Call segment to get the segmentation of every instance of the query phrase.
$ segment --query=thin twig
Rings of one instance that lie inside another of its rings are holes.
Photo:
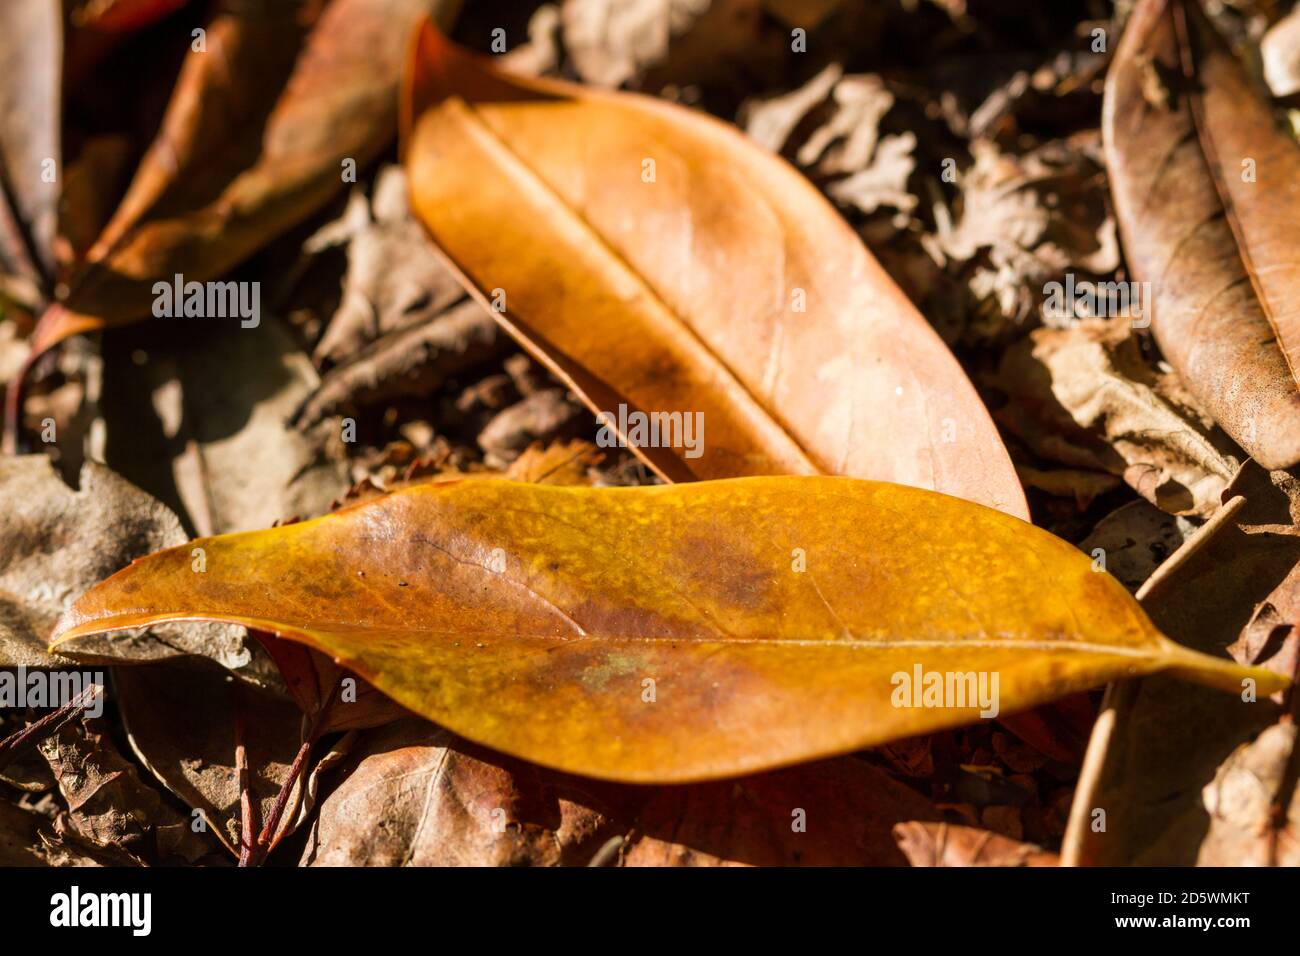
[[[258,805],[252,796],[250,775],[245,739],[245,708],[242,688],[236,685],[234,689],[235,699],[235,765],[238,777],[240,797],[240,841],[239,868],[253,865],[255,860]]]
[[[339,696],[343,678],[341,674],[330,695],[325,701],[314,717],[311,725],[296,755],[265,824],[258,838],[258,844],[269,852],[272,840],[275,835],[285,809],[292,794],[295,784],[303,772],[308,757],[325,724],[334,702]]]
[[[29,743],[38,742],[59,729],[65,721],[79,713],[100,689],[98,685],[93,683],[74,698],[38,720],[0,741],[0,770],[8,765]]]

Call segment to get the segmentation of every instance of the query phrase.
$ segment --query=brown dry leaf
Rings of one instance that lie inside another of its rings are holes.
[[[1038,490],[1054,497],[1073,498],[1079,510],[1086,510],[1095,499],[1117,488],[1121,483],[1118,478],[1102,473],[1057,468],[1048,470],[1040,469],[1027,465],[1017,465],[1016,470],[1024,486]]]
[[[764,45],[761,41],[763,0],[563,0],[559,13],[565,47],[581,80],[599,87],[616,87],[635,79],[642,79],[650,89],[674,82],[700,83],[718,80]]]
[[[1002,334],[1009,325],[1020,326],[1039,314],[1045,285],[1073,271],[1101,275],[1111,272],[1119,265],[1119,250],[1114,223],[1106,200],[1105,175],[1089,137],[1067,141],[1053,141],[1021,156],[1002,152],[992,143],[978,140],[970,145],[976,163],[960,176],[961,204],[955,224],[942,217],[937,236],[929,237],[926,245],[939,262],[971,263],[969,286],[988,329],[976,330],[982,336]]]
[[[33,296],[45,291],[54,271],[53,244],[57,225],[61,153],[60,138],[61,103],[62,11],[56,0],[8,0],[0,6],[0,63],[4,64],[5,82],[0,84],[0,272],[21,278]]]
[[[879,122],[894,104],[894,96],[879,77],[872,75],[843,76],[839,64],[831,64],[796,91],[750,107],[745,125],[748,136],[769,149],[790,155],[834,200],[868,215],[884,204],[909,213],[918,202],[907,190],[906,183],[914,168],[915,134],[909,133],[879,137]]]
[[[193,819],[203,819],[206,828],[236,858],[240,839],[240,789],[236,758],[236,721],[242,721],[250,770],[249,786],[259,810],[258,821],[266,821],[300,744],[305,721],[296,705],[274,694],[232,681],[224,671],[205,661],[191,661],[117,670],[117,697],[129,743],[142,764],[166,787],[200,815],[185,821],[187,831]],[[308,779],[305,801],[301,777],[294,788],[276,840],[293,831],[313,807],[319,764]]]
[[[1058,865],[1057,855],[1034,845],[1025,843],[988,831],[944,823],[907,822],[894,825],[893,832],[900,848],[913,867],[1052,867]]]
[[[188,53],[158,136],[142,160],[130,188],[74,278],[66,300],[43,317],[32,343],[38,353],[75,333],[149,316],[154,299],[153,282],[180,274],[188,281],[203,281],[222,275],[278,234],[297,224],[342,190],[344,161],[364,167],[390,142],[395,129],[397,88],[410,25],[434,8],[450,15],[456,4],[429,0],[342,0],[305,6],[223,0],[205,27],[205,49]]]
[[[465,300],[420,322],[387,333],[329,371],[295,413],[294,421],[297,426],[310,426],[341,409],[365,406],[405,396],[426,397],[458,374],[501,355],[509,344],[497,325],[477,301]]]
[[[485,461],[489,466],[500,465],[512,461],[526,448],[536,442],[548,443],[586,425],[591,420],[566,395],[565,390],[556,388],[535,392],[519,402],[505,409],[492,418],[479,435],[478,440],[486,455]]]
[[[587,489],[479,479],[418,484],[311,521],[258,532],[209,538],[141,560],[84,596],[63,618],[52,646],[72,638],[167,620],[220,620],[266,630],[328,654],[406,707],[470,739],[558,769],[629,782],[684,782],[742,774],[846,751],[1031,707],[1117,677],[1167,670],[1232,691],[1250,676],[1271,692],[1286,685],[1286,678],[1185,651],[1153,630],[1126,591],[1071,545],[1015,518],[953,497],[897,485],[823,477],[776,477],[631,488]],[[996,707],[986,686],[980,703],[963,695],[942,709],[898,705],[902,677],[956,668],[1000,676]],[[205,549],[206,572],[192,571],[192,548]]]
[[[1104,471],[1119,477],[1151,503],[1172,514],[1208,515],[1218,508],[1222,491],[1237,468],[1231,445],[1196,408],[1176,377],[1151,366],[1144,358],[1128,318],[1084,320],[1071,329],[1040,329],[1005,352],[997,380],[1013,399],[998,418],[1041,456],[1071,466]]]
[[[331,732],[377,727],[408,716],[409,712],[364,681],[347,672],[329,657],[305,646],[280,639],[261,631],[254,631],[255,635],[275,662],[290,696],[310,723],[320,718],[316,731],[317,739]]]
[[[1103,119],[1107,165],[1129,264],[1136,279],[1151,284],[1155,305],[1152,328],[1164,354],[1213,418],[1266,469],[1288,468],[1300,461],[1300,395],[1292,367],[1300,351],[1300,291],[1291,262],[1300,241],[1300,146],[1275,126],[1270,105],[1256,93],[1247,75],[1193,1],[1141,0],[1129,21],[1108,76]]]
[[[319,422],[312,428],[287,428],[286,422],[317,388],[320,380],[310,361],[281,320],[268,314],[255,329],[207,327],[202,334],[180,328],[140,327],[114,345],[137,360],[116,362],[120,377],[107,383],[104,405],[107,462],[124,475],[153,490],[179,510],[200,535],[265,527],[283,519],[320,515],[347,489],[348,481],[341,446],[342,424],[337,418]]]
[[[1197,856],[1198,866],[1300,866],[1300,794],[1295,786],[1296,725],[1288,720],[1266,728],[1252,743],[1240,745],[1216,772],[1215,779],[1204,788],[1202,798],[1211,823]],[[1286,822],[1280,829],[1277,824],[1279,818]]]
[[[842,66],[832,62],[801,86],[791,92],[748,104],[742,110],[745,132],[751,139],[772,152],[781,153],[798,144],[791,141],[796,129],[810,122],[809,117],[826,108],[831,95],[844,75]],[[873,147],[877,136],[877,124],[892,105],[893,99],[875,77],[863,78],[874,81],[878,95],[868,102],[870,108],[856,117],[864,128],[857,133],[858,137],[869,136]],[[800,165],[808,165],[818,157],[813,155]],[[796,152],[796,158],[802,160],[803,156]]]
[[[609,821],[590,807],[592,782],[564,776],[468,746],[447,731],[423,720],[408,720],[362,735],[338,772],[340,779],[324,798],[305,847],[302,866],[548,865],[585,863],[599,848],[598,838],[607,833]]]
[[[43,848],[40,832],[41,824],[46,821],[38,814],[18,806],[7,800],[0,800],[0,867],[34,867],[51,865]]]
[[[160,503],[93,460],[83,465],[78,490],[66,485],[44,455],[0,458],[0,598],[0,666],[53,667],[75,665],[77,659],[151,660],[190,654],[207,656],[232,669],[246,668],[254,659],[239,627],[187,624],[153,628],[117,640],[76,642],[57,655],[46,652],[46,643],[55,622],[73,600],[96,582],[144,554],[188,540],[176,516]]]
[[[724,124],[659,101],[549,81],[512,79],[451,45],[428,25],[416,46],[404,109],[405,153],[416,212],[479,299],[505,308],[494,316],[593,410],[701,414],[709,431],[697,458],[680,448],[635,448],[651,468],[672,481],[760,474],[836,473],[935,488],[1024,516],[1024,497],[988,414],[951,354],[837,213],[804,178]]]
[[[1260,51],[1265,79],[1274,97],[1287,97],[1300,92],[1300,9],[1295,9],[1274,24],[1260,42]]]
[[[1136,592],[1143,582],[1197,530],[1197,526],[1188,519],[1171,515],[1144,501],[1135,501],[1122,506],[1101,520],[1079,545],[1080,550],[1095,557],[1100,549],[1107,572],[1114,576],[1131,592]]]
[[[859,758],[842,758],[738,780],[681,787],[649,788],[606,784],[545,770],[477,747],[428,722],[411,720],[363,735],[339,772],[340,780],[324,799],[303,856],[302,865],[462,866],[521,865],[717,866],[722,865],[897,865],[903,862],[887,830],[893,821],[910,818],[932,819],[938,815],[925,799]]]
[[[56,779],[60,793],[68,808],[64,825],[90,846],[122,855],[123,860],[140,864],[182,860],[193,863],[215,848],[190,826],[190,821],[164,802],[159,793],[142,783],[134,767],[119,755],[105,728],[95,719],[83,717],[65,722],[60,729],[40,743],[39,748]]]
[[[1260,689],[1257,702],[1208,693],[1155,676],[1113,685],[1093,733],[1062,850],[1065,864],[1178,866],[1213,862],[1223,865],[1276,862],[1292,852],[1300,821],[1285,806],[1271,819],[1258,811],[1262,800],[1281,800],[1294,770],[1279,763],[1291,732],[1274,729],[1293,724],[1290,716]],[[1268,473],[1248,462],[1225,492],[1226,503],[1138,592],[1153,621],[1188,646],[1217,653],[1228,646],[1236,657],[1286,674],[1294,673],[1300,616],[1300,483],[1287,472]],[[1252,793],[1242,787],[1253,776]]]
[[[426,322],[447,310],[465,295],[458,281],[438,257],[430,253],[421,225],[411,217],[405,175],[400,166],[385,166],[377,175],[370,200],[359,191],[354,192],[342,218],[319,229],[304,247],[311,253],[346,241],[348,265],[343,281],[341,302],[312,354],[317,364],[344,362],[381,337],[398,330]]]
[[[827,186],[828,195],[843,205],[854,207],[860,212],[870,214],[885,205],[908,213],[917,205],[917,198],[908,191],[907,182],[915,166],[912,153],[916,145],[915,135],[910,133],[887,136],[880,140],[869,166]]]
[[[938,811],[919,794],[857,757],[841,757],[736,780],[694,786],[654,788],[632,821],[632,831],[619,850],[622,866],[890,866],[904,863],[888,831],[892,822],[902,819],[937,819]]]
[[[573,440],[566,442],[554,442],[547,445],[531,445],[511,463],[503,476],[516,481],[567,486],[586,486],[594,483],[593,472],[604,459],[604,453],[588,442],[580,440]]]

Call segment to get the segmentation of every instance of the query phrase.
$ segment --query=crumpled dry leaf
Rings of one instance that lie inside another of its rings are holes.
[[[190,826],[190,821],[162,800],[160,794],[142,782],[134,766],[121,758],[101,722],[85,716],[68,721],[38,745],[57,782],[60,794],[68,806],[65,823],[80,838],[95,847],[121,854],[125,860],[140,864],[180,860],[193,863],[215,848]]]
[[[943,823],[905,822],[894,826],[892,833],[913,867],[1052,867],[1058,865],[1057,855],[1032,844],[1024,843],[990,831]]]
[[[1039,329],[1004,352],[997,383],[1011,396],[1011,403],[998,411],[997,418],[1039,455],[1075,468],[1086,468],[1118,476],[1153,505],[1174,514],[1207,516],[1219,507],[1222,491],[1238,467],[1230,440],[1216,431],[1173,374],[1151,366],[1143,356],[1129,318],[1084,320],[1070,329]]]
[[[1293,718],[1260,690],[1256,703],[1227,695],[1212,695],[1153,676],[1112,686],[1093,732],[1062,849],[1064,864],[1185,866],[1200,862],[1224,865],[1258,864],[1293,856],[1300,820],[1295,802],[1272,817],[1260,813],[1261,802],[1281,799],[1292,771],[1282,769],[1280,751],[1290,743],[1291,733],[1268,729],[1293,724]],[[1138,595],[1154,621],[1186,645],[1205,650],[1230,649],[1235,658],[1293,674],[1300,637],[1300,481],[1287,472],[1268,473],[1248,461],[1225,492],[1225,504],[1145,585]]]
[[[546,443],[567,437],[566,433],[586,426],[591,420],[582,408],[568,398],[565,389],[555,388],[535,392],[494,416],[481,432],[478,440],[486,455],[485,461],[490,466],[497,466],[513,461],[529,446],[536,442]]]
[[[509,342],[480,303],[467,299],[429,318],[387,333],[328,372],[295,412],[292,420],[298,427],[310,426],[339,411],[403,397],[425,397],[438,389],[450,378],[503,354]]]
[[[1107,79],[1103,116],[1107,171],[1124,237],[1125,254],[1135,279],[1150,284],[1154,300],[1152,329],[1162,351],[1214,420],[1266,469],[1288,468],[1300,462],[1300,394],[1293,367],[1300,363],[1300,286],[1292,262],[1300,237],[1300,146],[1276,125],[1272,109],[1196,3],[1185,0],[1140,0],[1126,27]]]
[[[1094,275],[1108,274],[1119,266],[1119,245],[1107,195],[1105,176],[1091,138],[1077,138],[1067,141],[1052,141],[1022,155],[1003,153],[991,142],[977,141],[970,145],[976,163],[960,176],[961,202],[955,225],[941,217],[937,235],[927,238],[927,247],[940,263],[950,259],[971,269],[969,286],[982,314],[983,335],[997,335],[1038,315],[1047,282],[1060,281],[1071,270]]]
[[[890,823],[902,819],[936,819],[937,813],[924,798],[859,758],[847,757],[722,783],[650,788],[607,784],[546,770],[477,747],[426,721],[409,720],[362,736],[338,773],[340,778],[323,800],[302,858],[302,865],[456,866],[515,865],[717,866],[722,865],[898,865],[903,861],[888,834]]]
[[[879,137],[879,123],[894,104],[894,96],[877,75],[844,76],[841,66],[832,63],[796,91],[749,106],[745,123],[746,133],[766,148],[789,155],[836,201],[869,214],[884,204],[906,212],[916,207],[917,199],[906,190],[906,183],[916,164],[911,155],[917,143],[914,133]]]
[[[1252,742],[1240,745],[1217,770],[1214,780],[1205,786],[1201,797],[1211,822],[1196,859],[1197,866],[1300,866],[1300,793],[1295,786],[1293,764],[1296,758],[1297,727],[1288,720],[1268,727]],[[1286,822],[1282,828],[1277,827],[1278,818]]]
[[[1247,676],[1273,692],[1287,679],[1182,649],[1153,630],[1127,592],[1070,545],[1020,520],[960,499],[899,485],[823,477],[771,477],[636,488],[586,489],[481,479],[418,484],[314,520],[258,532],[202,539],[138,562],[79,600],[61,621],[52,646],[68,638],[171,619],[221,620],[267,630],[328,654],[413,711],[479,742],[560,770],[627,782],[686,782],[732,776],[851,750],[997,715],[963,693],[965,707],[898,707],[898,674],[954,666],[999,676],[998,707],[1014,713],[1125,675],[1168,670],[1233,692]],[[191,546],[205,548],[207,572],[192,572]]]
[[[119,641],[80,641],[53,655],[45,650],[54,622],[79,595],[104,576],[161,547],[180,545],[188,539],[175,515],[162,504],[131,485],[102,465],[90,460],[82,466],[79,489],[68,488],[44,455],[0,458],[0,557],[0,666],[67,667],[85,659],[150,660],[193,654],[209,657],[234,670],[251,664],[253,652],[246,643],[242,628],[204,624],[173,624],[132,634]]]
[[[387,165],[378,172],[369,201],[359,189],[353,193],[343,217],[319,229],[303,248],[312,253],[332,245],[346,243],[348,264],[339,308],[332,316],[312,355],[317,364],[340,364],[382,336],[430,320],[466,296],[462,288],[443,261],[430,250],[422,228],[410,213],[405,174],[400,166]]]
[[[528,42],[513,47],[500,57],[503,67],[510,72],[527,76],[553,75],[558,71],[561,57],[560,34],[562,22],[560,8],[553,3],[546,3],[536,9],[528,21]]]
[[[673,82],[705,83],[725,75],[735,62],[751,55],[760,44],[763,0],[564,0],[560,9],[564,43],[579,76],[588,84],[613,88],[640,77],[652,88]]]
[[[340,779],[325,796],[305,847],[302,866],[545,865],[585,863],[599,845],[596,841],[607,829],[610,822],[588,806],[590,781],[567,777],[465,745],[447,731],[423,720],[408,720],[362,735],[338,772]]]

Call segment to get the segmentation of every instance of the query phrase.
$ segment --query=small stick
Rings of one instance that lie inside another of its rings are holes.
[[[343,678],[341,674],[331,694],[318,711],[291,765],[287,776],[278,794],[271,811],[257,840],[258,845],[268,852],[292,793],[296,782],[302,774],[312,748],[319,736],[334,702],[338,698]]]
[[[94,696],[100,689],[98,684],[92,684],[76,697],[31,724],[0,741],[0,770],[13,760],[29,742],[38,742],[59,729],[63,723],[82,710],[88,702],[87,695]]]
[[[239,867],[252,866],[255,860],[256,843],[255,836],[257,829],[256,819],[258,808],[251,792],[251,780],[246,749],[243,698],[242,689],[237,685],[234,690],[235,694],[235,765],[238,777],[240,796],[241,821]]]

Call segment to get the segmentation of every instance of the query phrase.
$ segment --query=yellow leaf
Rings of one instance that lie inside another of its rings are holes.
[[[632,782],[677,782],[736,775],[853,750],[1029,707],[1124,676],[1169,671],[1233,691],[1253,677],[1261,697],[1286,685],[1285,678],[1180,648],[1160,635],[1125,589],[1069,544],[1005,514],[944,495],[895,485],[828,477],[773,477],[633,488],[558,487],[483,479],[422,484],[300,524],[204,539],[142,559],[84,595],[58,624],[54,646],[85,635],[171,620],[219,620],[267,630],[330,654],[408,708],[474,741],[561,770]],[[946,685],[935,707],[917,694],[934,673]],[[900,690],[919,674],[918,689],[900,699]]]

